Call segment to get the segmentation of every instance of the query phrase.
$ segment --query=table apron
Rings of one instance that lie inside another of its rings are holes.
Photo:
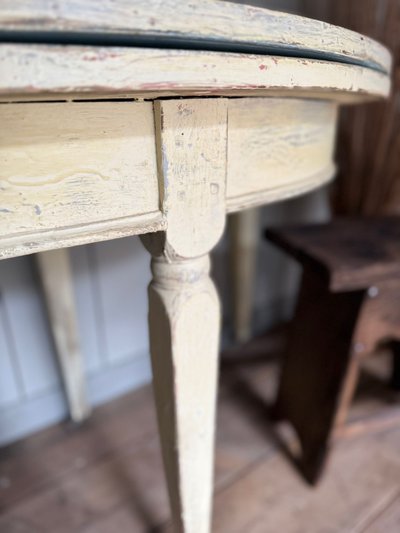
[[[154,106],[152,101],[113,100],[107,101],[15,103],[0,105],[0,258],[8,257],[130,235],[164,230],[167,225],[158,177],[164,172],[154,117]],[[228,99],[226,148],[225,161],[226,191],[225,200],[226,212],[236,211],[298,195],[326,183],[334,176],[333,156],[337,115],[337,103],[328,101],[293,98],[256,97]],[[202,146],[193,146],[191,150],[202,150]]]

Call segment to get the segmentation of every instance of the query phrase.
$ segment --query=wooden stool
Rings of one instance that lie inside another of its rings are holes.
[[[296,227],[265,232],[268,238],[301,262],[304,268],[301,288],[280,381],[275,409],[276,418],[290,421],[297,433],[302,447],[301,468],[310,483],[315,483],[322,471],[333,437],[344,431],[349,406],[358,380],[361,362],[383,343],[389,341],[395,355],[399,354],[400,326],[400,217],[382,217],[378,218],[341,218],[328,224]],[[400,358],[394,357],[392,384],[400,386]]]

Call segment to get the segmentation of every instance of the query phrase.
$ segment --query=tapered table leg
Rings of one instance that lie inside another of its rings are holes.
[[[213,472],[213,455],[220,316],[219,301],[213,284],[209,277],[209,260],[208,255],[191,260],[170,263],[163,259],[152,259],[153,280],[149,287],[150,338],[155,395],[164,462],[167,475],[169,493],[174,520],[178,530],[186,532],[207,533],[210,529],[211,503]]]
[[[225,205],[227,105],[225,99],[188,99],[156,102],[154,107],[159,168],[160,200],[166,223],[166,231],[144,236],[143,243],[151,253],[153,278],[149,288],[149,312],[151,355],[160,437],[175,530],[180,533],[208,533],[210,529],[213,470],[213,451],[220,320],[220,308],[215,288],[209,276],[209,253],[221,237],[225,225],[226,211]]]
[[[71,419],[76,422],[82,422],[90,413],[90,408],[87,400],[85,383],[75,309],[71,270],[68,250],[63,249],[39,253],[35,255],[43,292],[47,307],[50,324],[68,402]]]

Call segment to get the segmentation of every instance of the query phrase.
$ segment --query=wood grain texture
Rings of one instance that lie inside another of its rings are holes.
[[[300,463],[307,478],[314,483],[318,478],[325,463],[334,438],[343,433],[356,434],[368,429],[369,421],[373,429],[398,422],[392,413],[372,421],[364,420],[349,428],[344,427],[359,378],[362,361],[375,353],[378,348],[390,344],[394,358],[392,385],[398,387],[400,309],[398,304],[400,293],[398,258],[399,217],[352,218],[348,217],[323,224],[295,227],[291,229],[269,230],[266,234],[304,265],[303,282],[281,375],[276,408],[277,415],[291,421],[301,441],[302,453]]]
[[[157,182],[153,108],[151,103],[119,102],[82,103],[67,103],[12,105],[0,105],[0,118],[2,126],[0,134],[0,247],[2,255],[9,256],[51,247],[51,242],[74,244],[95,240],[93,233],[100,232],[99,239],[104,238],[105,229],[113,236],[136,233],[138,222],[143,229],[160,219]]]
[[[221,237],[224,229],[226,213],[225,200],[226,177],[227,125],[227,101],[223,99],[191,99],[186,101],[176,100],[155,102],[155,115],[157,139],[159,182],[161,209],[167,221],[167,229],[162,252],[170,259],[195,257],[208,253]]]
[[[227,194],[229,210],[234,210],[238,207],[257,205],[285,196],[285,189],[290,189],[295,195],[297,187],[307,187],[307,181],[311,180],[315,189],[319,179],[320,185],[333,177],[335,169],[333,159],[337,114],[337,105],[332,102],[274,98],[244,98],[229,101],[228,171]]]
[[[389,278],[397,278],[400,273],[400,253],[398,244],[400,236],[400,216],[382,216],[380,217],[340,217],[327,224],[302,225],[267,231],[267,236],[305,265],[309,265],[327,281],[332,291],[347,291],[367,288],[385,281]]]
[[[393,491],[393,495],[391,499],[388,498],[389,505],[383,510],[384,512],[379,513],[372,522],[368,524],[366,528],[363,531],[363,533],[369,533],[396,532],[399,526],[400,520],[400,497],[398,489],[397,491]]]
[[[396,453],[398,432],[389,432],[386,438],[364,439],[351,445],[341,447],[333,461],[331,474],[317,490],[310,490],[298,475],[293,474],[291,466],[281,454],[275,455],[249,468],[239,481],[217,495],[216,502],[217,513],[213,533],[241,533],[249,530],[253,533],[274,533],[274,531],[319,533],[329,531],[333,533],[344,533],[369,531],[364,527],[388,506],[398,494],[398,482],[400,471],[400,465]],[[397,533],[398,523],[388,520],[388,528],[372,530],[376,533]],[[248,505],[243,506],[244,499]]]
[[[314,175],[308,176],[297,183],[284,185],[278,188],[266,189],[258,193],[250,193],[236,197],[227,200],[227,212],[230,213],[273,203],[297,197],[322,187],[328,184],[334,179],[336,172],[336,165],[332,165]]]
[[[271,399],[277,371],[275,363],[268,358],[253,360],[254,350],[249,347],[238,352],[239,362],[233,367],[225,368],[222,374],[218,415],[215,492],[216,496],[213,531],[224,533],[261,533],[338,532],[398,533],[399,515],[400,463],[399,459],[400,431],[396,429],[341,442],[333,458],[332,468],[317,490],[310,490],[278,447],[265,416],[265,403]],[[7,478],[12,483],[0,492],[0,531],[7,533],[81,533],[174,532],[166,525],[168,518],[168,504],[163,482],[159,448],[156,443],[156,419],[150,386],[95,409],[90,424],[73,431],[64,425],[58,425],[3,450],[0,459],[2,479]],[[353,407],[352,416],[367,416],[376,405],[371,405],[372,390],[366,390],[358,405]],[[272,356],[276,353],[266,339],[260,346],[260,339],[255,353]],[[250,400],[245,391],[254,393]],[[266,382],[272,384],[266,393]],[[243,393],[238,395],[239,382]]]
[[[210,529],[213,475],[214,438],[220,320],[220,307],[217,292],[209,276],[209,257],[205,256],[183,262],[168,263],[165,258],[152,261],[153,280],[149,288],[149,312],[150,338],[155,396],[164,462],[175,530],[180,533],[208,533]]]
[[[393,70],[392,74],[393,86],[390,97],[385,103],[379,103],[370,107],[346,110],[343,115],[338,133],[338,149],[337,156],[340,170],[333,199],[335,211],[343,215],[367,215],[396,214],[400,212],[399,162],[400,142],[400,108],[398,104],[400,96],[400,3],[396,0],[365,0],[361,2],[343,0],[314,2],[316,1],[304,1],[304,9],[307,14],[330,22],[334,22],[377,39],[384,44],[393,53]]]
[[[209,253],[221,237],[225,224],[226,211],[225,202],[227,136],[227,101],[223,99],[191,99],[184,101],[180,100],[160,101],[155,104],[158,165],[161,208],[167,222],[166,231],[144,236],[142,240],[153,256],[152,265],[153,279],[149,287],[149,319],[151,352],[155,393],[161,442],[174,524],[178,533],[208,533],[210,526],[213,480],[213,448],[219,337],[220,333],[220,305],[215,288],[209,276]]]
[[[40,253],[35,256],[41,281],[43,292],[47,307],[50,326],[53,336],[55,346],[70,412],[71,419],[75,422],[81,422],[90,415],[90,407],[87,399],[85,379],[77,323],[73,290],[72,273],[68,251],[63,249]]]
[[[332,179],[335,170],[332,161],[337,104],[310,100],[264,98],[227,100],[216,99],[154,102],[155,118],[152,103],[126,101],[12,104],[0,106],[0,113],[7,128],[2,131],[0,150],[2,161],[1,231],[0,254],[5,257],[76,244],[165,229],[168,223],[169,245],[184,238],[180,217],[186,216],[187,250],[171,252],[184,256],[203,239],[199,254],[217,240],[222,232],[225,210],[234,211],[293,196],[315,188]],[[187,173],[196,173],[196,186],[191,190],[186,186]],[[203,230],[203,216],[213,217],[212,232]],[[211,212],[201,198],[207,198],[208,188],[213,191]],[[175,163],[169,166],[166,156],[167,152],[173,154]],[[208,140],[199,147],[200,140],[206,131]],[[164,181],[157,182],[157,173],[166,175]],[[163,214],[158,208],[163,201]],[[155,119],[157,136],[153,125]]]
[[[390,79],[388,75],[369,68],[310,59],[201,51],[106,47],[8,44],[0,44],[0,97],[6,101],[41,99],[86,98],[120,96],[150,98],[179,95],[183,96],[218,95],[291,96],[328,99],[344,102],[360,102],[386,97],[390,88]]]
[[[390,71],[390,53],[375,41],[354,32],[318,21],[260,8],[212,0],[204,0],[198,3],[181,0],[150,0],[146,1],[106,0],[99,3],[95,0],[86,0],[84,4],[77,0],[70,1],[66,4],[61,0],[21,0],[17,4],[11,0],[3,0],[0,7],[0,29],[9,32],[27,32],[36,34],[36,39],[44,37],[36,32],[52,32],[55,43],[61,34],[83,41],[92,38],[111,41],[124,37],[124,43],[135,42],[141,37],[151,41],[164,40],[178,48],[191,45],[217,47],[224,44],[228,48],[244,44],[267,54],[278,50],[282,54],[296,54],[302,57],[312,56],[331,60],[361,62],[386,72]]]
[[[130,236],[163,231],[166,227],[166,223],[165,219],[160,212],[146,214],[83,225],[79,227],[70,227],[45,231],[39,233],[23,234],[11,237],[1,238],[0,259],[15,257],[59,248],[75,246]]]
[[[318,278],[312,271],[306,269],[303,275],[301,287],[294,320],[291,325],[287,349],[283,360],[275,408],[276,418],[289,421],[295,430],[301,444],[301,453],[298,459],[298,464],[306,479],[313,484],[319,480],[325,466],[331,442],[340,397],[343,391],[353,383],[351,368],[355,355],[352,350],[353,331],[357,324],[358,314],[363,302],[364,291],[345,293],[331,293],[325,283]],[[358,375],[358,364],[354,372]]]

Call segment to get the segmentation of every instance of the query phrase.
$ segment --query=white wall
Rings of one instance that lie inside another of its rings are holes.
[[[289,319],[292,313],[301,273],[300,268],[294,261],[288,258],[274,246],[266,241],[263,237],[264,230],[268,227],[294,223],[324,221],[330,219],[330,211],[328,195],[328,189],[326,187],[295,199],[277,203],[261,208],[261,219],[259,231],[260,238],[257,261],[257,269],[254,282],[253,299],[253,313],[252,328],[254,334],[259,334],[283,320]],[[232,336],[232,306],[229,273],[229,262],[228,258],[229,242],[225,234],[214,253],[213,274],[217,284],[223,304],[224,332],[223,340],[229,343]]]
[[[148,357],[146,286],[149,280],[149,258],[137,237],[71,249],[78,319],[90,400],[94,406],[150,380],[150,369]],[[0,443],[9,442],[65,417],[67,410],[45,311],[35,273],[35,266],[31,256],[0,261]]]
[[[148,255],[137,237],[128,238],[71,249],[77,312],[90,401],[96,405],[149,381],[151,377],[148,353],[146,287],[150,279]],[[54,351],[32,257],[21,257],[0,262],[0,444],[7,443],[64,418],[67,411]],[[254,300],[255,312],[255,329],[259,331],[290,314],[297,283],[298,268],[265,242],[261,240]],[[292,221],[327,218],[327,211],[324,193],[315,193],[299,199],[263,208],[263,226]],[[230,320],[228,242],[225,236],[214,255],[214,269],[224,305],[225,339],[230,335]]]

